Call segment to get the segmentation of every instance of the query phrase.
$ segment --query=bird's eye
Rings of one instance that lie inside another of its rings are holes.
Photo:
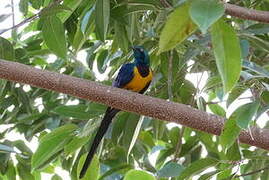
[[[140,50],[138,51],[143,52],[143,49],[141,48],[138,49]]]

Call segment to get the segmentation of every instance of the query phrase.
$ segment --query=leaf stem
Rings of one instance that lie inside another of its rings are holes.
[[[169,61],[168,64],[168,79],[167,84],[168,82],[167,86],[168,84],[168,93],[169,101],[173,101],[173,95],[172,86],[173,76],[172,78],[173,74],[173,51],[170,51],[170,55],[168,61]]]

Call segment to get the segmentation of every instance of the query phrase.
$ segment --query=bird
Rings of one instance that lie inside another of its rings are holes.
[[[152,80],[153,76],[152,70],[150,68],[150,58],[148,52],[141,46],[132,46],[133,51],[134,61],[135,62],[123,64],[119,70],[118,74],[112,84],[113,87],[121,88],[142,94],[147,90]],[[99,128],[94,138],[90,149],[87,155],[86,159],[80,172],[79,179],[83,178],[89,166],[97,148],[103,137],[107,131],[113,119],[120,110],[112,107],[108,107],[104,115]]]

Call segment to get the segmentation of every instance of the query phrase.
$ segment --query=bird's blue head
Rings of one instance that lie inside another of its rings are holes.
[[[150,66],[150,61],[148,53],[142,46],[134,46],[133,48],[132,46],[133,52],[133,54],[135,59],[135,63],[138,65],[146,66]]]

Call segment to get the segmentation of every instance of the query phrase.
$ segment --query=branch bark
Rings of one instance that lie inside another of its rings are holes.
[[[83,79],[44,70],[37,69],[33,67],[10,61],[0,60],[0,78],[8,80],[31,85],[36,87],[68,94],[79,98],[104,104],[126,111],[132,112],[158,119],[180,124],[215,135],[220,135],[224,124],[224,118],[204,112],[190,107],[186,105],[167,101],[165,100],[147,96],[121,89],[103,85],[98,83]],[[254,138],[253,140],[250,135],[247,131],[242,131],[239,137],[240,142],[269,150],[269,130],[253,127],[251,131]]]
[[[269,23],[269,11],[263,11],[250,9],[246,8],[231,4],[227,3],[224,3],[225,9],[226,14],[243,19],[252,20],[264,23]]]

